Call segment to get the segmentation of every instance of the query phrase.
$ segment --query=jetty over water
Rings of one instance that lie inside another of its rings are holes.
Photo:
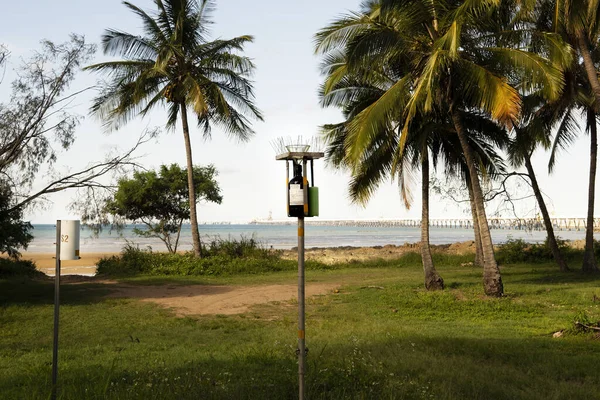
[[[328,226],[369,227],[412,227],[417,228],[421,226],[421,219],[378,220],[317,220],[313,219],[306,222],[307,225],[318,226]],[[491,229],[498,229],[540,231],[545,230],[544,224],[541,218],[488,218],[488,222]],[[555,230],[564,231],[580,231],[586,229],[587,222],[587,218],[550,218]],[[473,229],[473,220],[469,218],[463,219],[429,219],[430,227]],[[285,221],[252,221],[251,224],[270,225],[275,225],[290,224],[293,222]],[[594,230],[600,230],[600,218],[594,218]]]

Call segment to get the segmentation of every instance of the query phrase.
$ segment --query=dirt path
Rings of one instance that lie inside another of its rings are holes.
[[[172,308],[178,316],[208,314],[238,314],[246,312],[252,305],[261,304],[277,301],[286,301],[297,299],[297,285],[227,286],[214,286],[200,285],[178,286],[148,286],[116,285],[112,293],[107,297],[130,298],[135,298],[143,301],[156,303],[167,308]],[[311,283],[306,285],[306,297],[329,293],[341,285],[330,283]]]

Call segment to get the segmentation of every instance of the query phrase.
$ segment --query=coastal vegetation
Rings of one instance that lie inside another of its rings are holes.
[[[549,148],[555,134],[549,168],[554,166],[556,152],[572,141],[578,128],[573,111],[583,112],[591,139],[586,255],[582,264],[585,271],[598,271],[594,256],[593,223],[596,159],[596,128],[600,89],[594,56],[598,40],[597,3],[540,1],[528,3],[505,1],[475,2],[442,2],[380,0],[363,2],[359,10],[342,16],[316,34],[316,52],[323,56],[322,72],[325,78],[320,93],[322,105],[340,108],[346,117],[343,123],[323,126],[323,135],[328,146],[329,158],[335,166],[347,169],[351,173],[350,196],[355,202],[366,203],[384,178],[390,176],[398,181],[407,206],[407,160],[422,170],[423,211],[421,240],[426,288],[439,289],[442,284],[431,284],[435,269],[428,255],[428,178],[429,160],[452,158],[450,150],[436,143],[436,136],[453,136],[460,141],[456,158],[462,166],[462,177],[466,179],[474,220],[478,260],[483,265],[483,283],[485,294],[501,297],[504,289],[489,231],[481,182],[505,176],[503,159],[485,165],[477,155],[473,138],[487,135],[517,168],[524,164],[547,228],[549,245],[560,270],[567,271],[568,267],[560,250],[531,162],[531,155],[539,143]]]
[[[350,172],[349,198],[365,206],[386,179],[398,183],[402,205],[411,207],[414,182],[420,180],[422,221],[419,248],[408,246],[398,256],[355,261],[307,259],[307,287],[321,285],[327,289],[307,299],[308,338],[307,399],[539,399],[590,398],[600,394],[600,292],[597,271],[600,246],[593,238],[598,116],[600,112],[600,3],[590,0],[483,1],[365,0],[358,10],[339,17],[315,34],[315,51],[322,59],[321,106],[340,109],[343,121],[321,126],[329,166]],[[256,67],[243,50],[255,39],[248,34],[228,39],[211,39],[213,0],[154,0],[152,12],[126,1],[122,4],[142,23],[142,34],[107,28],[102,37],[103,54],[116,59],[89,65],[96,49],[78,34],[61,44],[48,41],[18,69],[7,103],[0,103],[0,253],[10,256],[0,259],[0,399],[43,399],[57,389],[59,399],[294,399],[297,392],[296,314],[295,298],[259,301],[243,309],[192,312],[189,297],[207,299],[206,290],[236,298],[236,289],[251,288],[251,296],[260,298],[266,285],[296,290],[296,252],[270,249],[253,237],[200,240],[197,203],[223,201],[214,166],[193,165],[191,119],[206,139],[213,128],[242,142],[253,137],[252,122],[264,119],[255,103],[252,76]],[[120,254],[104,256],[97,264],[97,277],[65,277],[61,289],[59,385],[51,387],[53,281],[19,256],[33,238],[24,212],[53,193],[72,188],[107,189],[101,178],[109,173],[120,177],[109,196],[94,198],[95,211],[82,215],[83,222],[145,223],[135,234],[162,239],[168,253],[128,244]],[[69,174],[57,174],[40,189],[33,190],[33,181],[75,142],[80,117],[71,112],[69,102],[83,92],[68,89],[83,66],[105,79],[90,109],[108,130],[121,130],[133,118],[142,118],[161,107],[167,110],[165,128],[172,131],[180,124],[185,144],[186,167],[162,165],[157,171],[139,169],[132,153],[159,129],[141,138],[131,150]],[[585,249],[576,249],[556,236],[531,158],[535,152],[549,150],[548,171],[560,169],[560,153],[585,132],[590,138],[588,199]],[[488,222],[486,186],[516,177],[524,178],[533,190],[548,235],[545,243],[531,244],[518,239],[494,246]],[[459,254],[429,243],[430,182],[435,173],[463,186],[473,219],[474,253]],[[190,221],[194,251],[180,252],[179,238],[183,223]],[[172,305],[163,302],[181,289],[190,290]],[[11,54],[0,44],[0,67]]]
[[[104,257],[98,263],[97,275],[102,278],[119,278],[153,276],[158,277],[172,276],[176,277],[191,276],[233,276],[243,274],[251,275],[285,271],[293,271],[297,269],[297,262],[294,257],[288,257],[295,251],[276,250],[265,246],[254,238],[243,237],[240,239],[230,238],[226,240],[219,238],[212,239],[205,245],[205,258],[196,258],[191,252],[173,253],[156,252],[151,249],[142,249],[131,244],[124,247],[120,254]],[[521,239],[510,239],[494,248],[500,265],[522,263],[537,264],[552,263],[553,253],[548,240],[542,243],[534,244],[528,243]],[[319,257],[306,261],[306,269],[310,271],[319,270],[337,270],[353,267],[358,262],[362,268],[386,268],[396,266],[403,267],[412,265],[422,259],[422,253],[417,253],[411,248],[406,248],[396,256],[386,259],[373,257],[360,261],[353,260],[349,263],[337,260],[327,261]],[[473,254],[466,252],[452,253],[442,246],[434,246],[431,254],[432,262],[447,266],[457,265],[478,267],[472,262]],[[569,242],[557,238],[557,243],[566,260],[580,262],[583,258],[584,251],[569,246]],[[596,241],[596,251],[600,253],[600,249]]]
[[[366,205],[384,179],[396,179],[404,206],[412,205],[412,176],[420,170],[422,207],[421,252],[425,287],[432,290],[444,289],[444,279],[435,267],[429,246],[429,182],[435,173],[462,184],[469,199],[474,226],[475,264],[482,267],[484,293],[502,297],[504,287],[489,229],[484,186],[516,176],[527,180],[535,195],[548,235],[548,245],[561,272],[570,270],[553,229],[544,197],[530,158],[540,147],[550,151],[549,170],[557,169],[559,154],[582,132],[577,115],[582,113],[590,139],[590,155],[586,247],[582,270],[597,271],[593,236],[597,135],[596,128],[600,89],[596,67],[598,29],[596,3],[548,0],[525,3],[510,1],[442,2],[375,0],[363,2],[359,9],[338,18],[315,34],[315,50],[322,58],[323,83],[319,93],[322,106],[341,109],[344,121],[321,127],[330,165],[350,171],[349,196],[357,203]],[[254,100],[252,76],[256,67],[243,51],[254,38],[248,34],[228,39],[212,39],[209,29],[216,2],[209,0],[156,0],[151,12],[129,2],[122,3],[143,24],[140,35],[117,29],[106,29],[101,41],[104,54],[116,58],[84,67],[106,78],[90,109],[110,131],[120,129],[133,118],[144,117],[158,107],[167,107],[167,129],[181,125],[185,144],[187,182],[178,189],[187,190],[187,210],[166,217],[146,212],[144,216],[114,207],[113,215],[129,220],[141,219],[149,229],[137,233],[161,237],[170,252],[177,252],[177,227],[190,220],[195,256],[202,255],[196,208],[200,194],[195,188],[188,111],[192,113],[204,137],[210,137],[212,127],[244,142],[253,136],[251,120],[263,120]],[[0,220],[12,234],[0,236],[0,250],[16,258],[31,239],[30,226],[23,219],[23,210],[51,193],[71,188],[101,188],[97,178],[125,165],[136,167],[129,153],[52,182],[40,192],[26,192],[41,167],[51,166],[58,157],[49,136],[51,132],[62,148],[71,147],[79,119],[63,106],[74,95],[66,92],[79,69],[91,59],[96,48],[75,34],[67,44],[43,43],[43,50],[25,63],[10,100],[0,111],[3,140],[0,152],[1,191]],[[101,208],[89,213],[84,207],[83,220],[90,223],[103,217]],[[1,47],[0,65],[10,56],[6,47]],[[48,117],[61,115],[55,125]],[[182,191],[174,202],[181,207]],[[86,198],[82,203],[97,205]]]

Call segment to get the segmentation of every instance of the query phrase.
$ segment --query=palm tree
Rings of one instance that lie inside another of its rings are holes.
[[[431,254],[429,238],[429,170],[428,128],[434,127],[435,123],[424,124],[420,129],[416,128],[412,130],[407,150],[402,154],[397,154],[398,137],[397,121],[390,117],[384,129],[380,130],[372,140],[372,145],[360,156],[360,163],[346,154],[346,145],[349,131],[348,127],[354,117],[384,94],[394,80],[395,73],[391,70],[366,72],[359,74],[354,74],[347,69],[347,61],[344,54],[338,53],[327,57],[321,67],[327,78],[320,90],[322,105],[340,107],[343,111],[345,121],[337,124],[326,125],[321,129],[327,146],[327,161],[335,167],[349,169],[352,177],[349,187],[349,194],[352,201],[363,205],[367,203],[376,189],[382,181],[390,176],[397,179],[404,204],[408,209],[412,202],[411,184],[413,174],[420,164],[422,175],[422,205],[421,238],[420,246],[424,273],[425,289],[430,290],[440,290],[444,288],[443,280],[435,268]]]
[[[398,181],[405,206],[410,207],[412,199],[410,188],[412,173],[421,166],[422,185],[421,253],[425,278],[425,287],[430,290],[443,288],[443,281],[435,269],[431,255],[429,240],[429,178],[430,160],[435,168],[442,162],[447,174],[456,174],[458,170],[466,171],[461,149],[452,126],[448,118],[444,121],[429,117],[418,120],[420,124],[413,124],[408,134],[407,144],[403,153],[397,153],[402,123],[391,114],[384,129],[379,130],[357,163],[346,153],[349,129],[353,118],[382,96],[394,81],[395,72],[391,68],[381,71],[370,68],[357,74],[349,72],[345,55],[339,53],[328,56],[322,66],[326,79],[320,90],[322,105],[342,108],[345,122],[324,126],[323,132],[327,148],[328,161],[335,166],[349,169],[353,177],[349,189],[351,199],[362,204],[368,202],[375,190],[384,179],[391,177]],[[479,164],[491,173],[500,168],[499,157],[492,148],[506,142],[506,132],[482,116],[468,115],[464,117],[468,127],[470,143],[476,151]],[[402,110],[398,110],[398,118],[402,118]],[[481,135],[480,129],[488,134]]]
[[[597,121],[598,117],[594,109],[593,101],[582,93],[578,93],[577,97],[569,97],[565,96],[564,102],[558,103],[552,105],[551,115],[544,118],[548,121],[551,121],[558,125],[555,135],[551,150],[551,155],[549,163],[549,170],[551,173],[556,162],[556,156],[559,150],[564,149],[574,141],[578,135],[580,127],[577,121],[577,115],[582,114],[586,124],[586,129],[590,136],[590,167],[588,193],[588,203],[585,246],[582,270],[586,272],[594,272],[598,270],[594,249],[594,209],[597,154]]]
[[[253,41],[252,36],[246,35],[227,40],[209,40],[210,16],[215,4],[213,0],[154,0],[157,12],[150,14],[128,2],[122,3],[141,19],[144,36],[139,36],[113,29],[107,29],[102,37],[103,53],[122,59],[90,65],[86,69],[101,72],[110,79],[92,105],[92,111],[103,119],[109,129],[116,129],[133,117],[146,115],[158,105],[165,105],[168,111],[167,128],[173,129],[180,118],[184,137],[187,162],[191,227],[195,255],[200,256],[201,250],[194,185],[192,174],[193,166],[188,117],[188,110],[192,110],[205,137],[210,137],[211,127],[216,125],[230,135],[242,141],[248,140],[253,134],[248,117],[262,120],[261,114],[254,104],[253,88],[249,78],[255,67],[249,58],[235,53],[242,51],[245,44]]]
[[[407,150],[401,157],[397,157],[396,149],[398,145],[398,130],[393,128],[394,123],[391,119],[387,129],[382,129],[373,141],[373,145],[362,155],[360,163],[355,163],[353,159],[348,157],[345,151],[345,144],[348,139],[348,126],[354,116],[384,93],[385,89],[378,86],[382,82],[371,81],[347,74],[344,78],[327,89],[327,82],[321,89],[322,105],[335,105],[343,109],[346,121],[337,124],[325,125],[322,131],[327,146],[327,161],[335,167],[350,169],[352,177],[349,187],[350,198],[355,202],[363,205],[367,203],[382,180],[390,176],[397,178],[402,199],[406,207],[410,207],[412,200],[411,185],[412,175],[420,162],[422,175],[422,185],[421,252],[426,290],[440,290],[444,288],[444,281],[435,268],[429,242],[429,161],[427,144],[423,140],[427,141],[427,133],[421,132],[421,135],[412,135],[417,139],[421,139],[421,143],[416,140],[411,140]],[[325,63],[323,68],[334,75],[340,68],[345,69],[345,60],[341,57],[337,59],[331,59],[329,64]]]
[[[547,235],[547,241],[555,261],[563,272],[569,270],[567,263],[558,245],[554,230],[547,207],[532,164],[531,158],[538,145],[543,144],[547,149],[549,141],[549,129],[542,128],[539,132],[536,132],[537,123],[545,120],[540,114],[536,114],[528,124],[525,123],[515,128],[515,138],[512,143],[508,153],[513,166],[518,168],[524,165],[526,169],[526,175],[533,191],[542,216]]]
[[[584,110],[587,129],[590,134],[590,163],[588,193],[588,204],[586,230],[586,242],[582,270],[588,272],[599,271],[595,258],[593,232],[596,170],[597,158],[597,128],[596,123],[597,115],[600,111],[600,82],[598,76],[597,66],[599,61],[599,54],[598,37],[600,26],[599,22],[600,14],[598,10],[600,4],[594,0],[556,0],[549,3],[554,6],[555,13],[552,21],[554,30],[559,33],[576,48],[581,59],[581,65],[575,66],[579,71],[579,83],[585,79],[584,87],[587,87],[592,96],[591,102]],[[560,140],[558,134],[556,140]],[[569,137],[568,133],[565,137]]]
[[[509,142],[508,132],[482,115],[463,113],[462,119],[466,125],[469,136],[469,145],[473,150],[476,157],[479,176],[489,181],[493,180],[506,174],[506,169],[502,157],[497,150],[506,149]],[[445,138],[449,147],[442,153],[446,159],[446,176],[456,177],[460,182],[464,182],[469,198],[469,202],[473,224],[475,251],[474,265],[483,267],[483,252],[477,212],[470,173],[456,133],[452,127],[452,135]]]
[[[401,107],[404,111],[403,125],[398,152],[403,153],[410,127],[417,115],[431,114],[434,109],[442,110],[450,119],[458,137],[469,171],[484,257],[484,289],[486,294],[496,296],[503,295],[502,279],[495,259],[474,152],[470,145],[462,116],[462,112],[473,111],[484,113],[494,120],[509,127],[519,118],[521,101],[518,91],[508,83],[504,73],[507,64],[520,71],[529,87],[543,86],[551,99],[557,96],[562,88],[561,71],[557,66],[542,56],[520,49],[504,47],[498,33],[488,28],[493,25],[493,11],[501,1],[447,2],[383,0],[363,2],[362,12],[343,17],[317,34],[317,51],[326,54],[337,51],[347,52],[349,65],[359,65],[366,69],[377,64],[388,65],[404,64],[410,67],[378,100],[358,114],[349,125],[351,140],[347,146],[348,155],[358,160],[373,136],[386,122],[385,116]]]
[[[548,244],[561,271],[567,271],[568,267],[558,246],[551,221],[531,160],[531,156],[539,145],[549,148],[552,129],[557,119],[557,112],[568,100],[573,88],[569,86],[571,76],[568,70],[572,62],[572,49],[557,34],[549,32],[552,19],[550,1],[541,1],[532,3],[512,2],[508,0],[494,15],[494,23],[491,29],[498,33],[512,32],[504,37],[505,45],[515,48],[527,48],[537,52],[550,55],[555,51],[554,57],[563,70],[563,79],[566,90],[562,90],[559,98],[549,99],[543,87],[537,89],[521,85],[523,76],[508,65],[506,75],[514,87],[520,90],[523,99],[522,116],[512,131],[514,135],[506,154],[515,168],[525,166],[527,172],[519,175],[526,177],[532,188],[541,212],[547,233]],[[548,39],[562,43],[559,48],[555,46],[548,46]]]
[[[565,42],[575,49],[580,57],[574,57],[565,73],[565,90],[557,101],[546,106],[542,119],[558,126],[549,163],[550,173],[555,163],[557,150],[567,147],[577,136],[578,125],[576,121],[576,113],[582,113],[586,122],[587,130],[590,134],[590,161],[585,249],[582,270],[590,272],[598,271],[594,250],[594,210],[597,155],[597,119],[600,108],[600,84],[598,78],[597,66],[600,59],[600,48],[598,41],[599,27],[598,1],[593,0],[548,0],[539,2],[536,23],[539,32],[557,32]]]

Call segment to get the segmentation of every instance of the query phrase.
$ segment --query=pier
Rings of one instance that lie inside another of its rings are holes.
[[[320,226],[376,227],[410,227],[417,228],[421,226],[421,219],[400,219],[398,220],[316,220],[307,221],[307,225]],[[544,224],[542,218],[488,218],[488,223],[491,229],[526,230],[540,231],[545,230]],[[562,217],[560,218],[551,218],[554,229],[560,231],[581,231],[586,229],[587,225],[587,218],[576,218]],[[468,217],[463,219],[429,219],[430,227],[472,229],[473,227],[473,221]],[[292,223],[287,221],[252,221],[251,224],[270,225],[278,225]],[[600,230],[600,218],[594,218],[594,230]]]

